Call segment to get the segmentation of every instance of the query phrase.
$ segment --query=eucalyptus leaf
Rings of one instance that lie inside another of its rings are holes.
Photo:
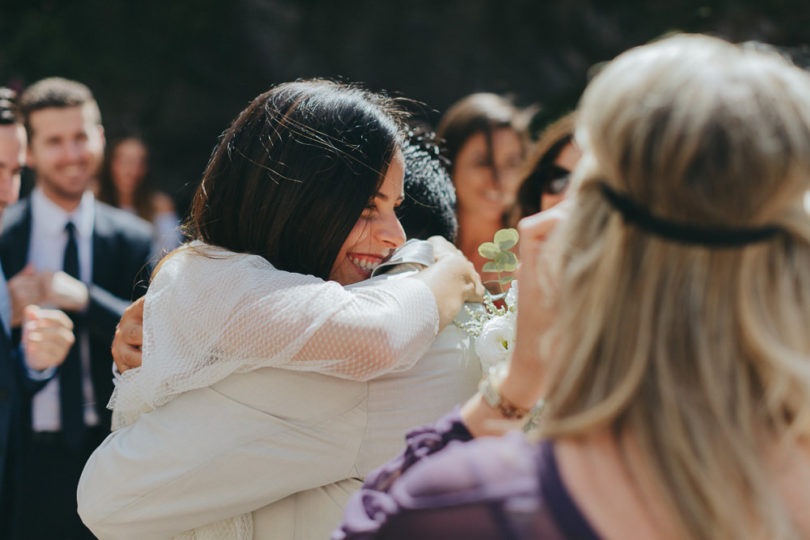
[[[513,247],[518,243],[519,238],[519,234],[517,230],[513,228],[508,228],[506,229],[501,229],[496,232],[494,236],[494,243],[497,244],[500,249],[505,250],[511,249]]]
[[[499,281],[499,283],[503,285],[504,284],[511,282],[514,278],[511,276],[504,276],[506,277],[502,277]]]
[[[492,242],[483,242],[478,248],[478,253],[483,257],[489,259],[494,259],[499,254],[500,250],[496,244]]]
[[[485,272],[498,272],[499,270],[499,265],[494,262],[488,262],[483,265],[482,270]]]
[[[518,265],[518,261],[517,257],[514,253],[510,252],[504,252],[505,255],[500,263],[502,270],[508,272],[512,272],[516,270]]]

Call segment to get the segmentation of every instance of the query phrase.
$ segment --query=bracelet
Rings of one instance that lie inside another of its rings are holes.
[[[499,412],[504,418],[512,420],[520,420],[528,416],[533,421],[542,411],[544,404],[544,400],[539,400],[530,410],[516,405],[500,394],[495,385],[501,382],[506,373],[506,363],[490,368],[487,374],[480,383],[478,390],[485,402],[491,407]]]

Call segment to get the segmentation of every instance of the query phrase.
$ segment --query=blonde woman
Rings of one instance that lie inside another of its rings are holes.
[[[462,410],[410,435],[407,452],[366,479],[366,486],[349,504],[342,527],[332,538],[704,539],[798,539],[810,537],[810,299],[810,216],[802,210],[802,196],[810,184],[810,76],[781,59],[704,36],[677,36],[624,53],[595,78],[582,99],[577,137],[584,154],[575,174],[576,190],[567,216],[548,241],[558,256],[537,281],[536,257],[539,245],[560,207],[522,221],[523,261],[517,351],[503,380],[490,380]],[[522,416],[541,395],[547,399],[538,442],[515,434],[499,438],[470,439],[503,431],[504,417]]]

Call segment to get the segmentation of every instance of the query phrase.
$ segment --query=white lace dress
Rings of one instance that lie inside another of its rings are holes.
[[[377,285],[348,290],[334,282],[327,282],[315,277],[281,271],[259,256],[238,254],[196,242],[166,260],[150,285],[144,308],[143,365],[121,375],[110,403],[114,431],[136,422],[141,415],[167,403],[180,394],[214,385],[232,375],[267,367],[316,372],[361,382],[389,372],[409,369],[425,354],[437,332],[438,315],[433,294],[419,279],[384,280]],[[252,538],[252,523],[249,513],[184,533],[183,538]],[[94,487],[100,489],[105,480],[85,469],[79,491],[80,512],[95,533],[92,523],[104,516],[106,496],[94,496]],[[96,452],[106,451],[104,444]]]

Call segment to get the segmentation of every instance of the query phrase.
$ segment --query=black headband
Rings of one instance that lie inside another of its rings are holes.
[[[767,240],[782,232],[782,228],[775,226],[766,226],[758,228],[711,228],[692,225],[669,220],[655,216],[648,210],[627,196],[616,191],[602,181],[598,185],[603,196],[614,208],[620,212],[625,222],[636,226],[650,233],[669,240],[686,244],[694,244],[708,247],[723,248],[738,247],[757,242]]]

